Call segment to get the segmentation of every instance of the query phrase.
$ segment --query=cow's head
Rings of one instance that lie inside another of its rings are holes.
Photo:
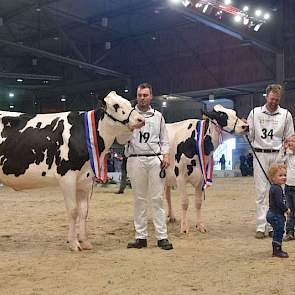
[[[115,91],[112,91],[104,98],[103,103],[104,107],[104,111],[107,116],[117,128],[124,129],[128,128],[130,130],[141,128],[145,122],[144,117],[142,116],[132,107],[130,102],[117,94]]]
[[[204,112],[205,115],[209,118],[214,121],[219,125],[221,129],[227,132],[232,133],[243,134],[249,131],[249,127],[248,124],[243,121],[239,118],[237,116],[235,111],[231,109],[228,109],[220,105],[215,105],[213,111],[211,112]]]

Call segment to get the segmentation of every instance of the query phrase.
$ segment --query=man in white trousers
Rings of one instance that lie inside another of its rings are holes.
[[[137,87],[137,104],[135,108],[139,113],[145,117],[145,126],[140,129],[134,130],[132,137],[125,148],[125,153],[128,158],[127,163],[127,170],[131,183],[134,196],[134,224],[136,232],[135,241],[128,243],[127,248],[142,248],[147,247],[147,240],[148,234],[147,230],[148,222],[147,218],[148,200],[151,204],[153,220],[158,247],[165,250],[174,249],[168,239],[166,221],[166,216],[163,204],[164,179],[159,176],[162,169],[166,169],[169,165],[169,141],[164,119],[161,113],[151,108],[151,101],[153,96],[151,84],[143,83]]]
[[[264,106],[254,108],[249,114],[247,121],[249,125],[249,139],[253,146],[256,154],[261,164],[261,168],[255,156],[253,161],[254,173],[254,178],[256,193],[256,238],[261,239],[268,235],[272,237],[272,229],[266,220],[266,215],[268,208],[268,202],[269,184],[262,169],[263,168],[266,173],[272,164],[281,160],[278,157],[284,139],[294,134],[294,129],[292,116],[288,110],[284,109],[279,106],[283,90],[281,86],[277,84],[271,84],[266,89],[266,102]]]

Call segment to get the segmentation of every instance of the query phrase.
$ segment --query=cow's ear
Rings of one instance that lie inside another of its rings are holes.
[[[207,117],[213,120],[215,119],[215,120],[219,117],[219,113],[214,110],[210,112],[203,112],[206,116]]]
[[[97,108],[98,109],[102,108],[105,109],[106,107],[106,101],[105,103],[104,99],[98,99]]]

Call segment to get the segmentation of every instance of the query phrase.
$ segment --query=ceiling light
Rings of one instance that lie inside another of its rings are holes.
[[[230,5],[232,3],[231,0],[224,0],[224,4],[226,5]]]
[[[165,108],[167,107],[167,102],[165,101],[162,102],[162,107]]]
[[[244,25],[248,25],[250,20],[248,19],[250,18],[244,17],[243,19],[243,23]]]
[[[170,0],[171,3],[176,4],[178,4],[182,1],[180,0]]]
[[[267,20],[270,18],[270,14],[269,13],[265,13],[263,17],[266,21]]]
[[[249,6],[244,6],[243,9],[244,13],[245,12],[249,11]]]
[[[9,92],[9,97],[12,97],[10,98],[14,97],[14,93],[13,92]]]
[[[206,13],[207,10],[209,6],[209,4],[206,4],[203,9],[202,12],[205,13]]]
[[[263,23],[258,23],[260,24],[256,24],[253,30],[256,32],[259,30],[262,24]]]
[[[9,108],[12,109],[14,108],[14,105],[10,105]]]
[[[182,3],[185,7],[187,7],[192,3],[188,0],[183,0]]]
[[[241,22],[242,18],[240,15],[235,15],[234,19],[236,23],[237,22]]]
[[[259,17],[260,15],[261,17],[262,11],[259,9],[257,9],[255,12],[255,16]]]
[[[20,83],[23,82],[23,79],[19,78],[16,80],[16,81]]]

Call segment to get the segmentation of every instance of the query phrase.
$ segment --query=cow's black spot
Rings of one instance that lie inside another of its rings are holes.
[[[228,115],[224,112],[216,112],[219,114],[216,116],[216,120],[218,124],[222,127],[223,127],[227,126],[228,122]]]
[[[46,172],[42,172],[42,176],[45,176],[46,174]]]
[[[206,134],[208,130],[210,121],[209,121],[208,117],[205,121],[205,129],[204,134]]]
[[[189,130],[192,126],[192,123],[190,123],[187,129]]]
[[[176,178],[179,174],[179,168],[176,166],[175,165],[174,172],[176,176]]]
[[[191,160],[191,164],[192,166],[196,166],[196,160]]]
[[[214,149],[213,142],[212,144],[212,139],[210,135],[206,135],[204,141],[204,151],[206,156],[208,156]]]
[[[90,175],[89,171],[86,176],[88,178]]]
[[[120,107],[119,104],[114,104],[113,107],[115,109],[116,113],[119,108]]]
[[[175,155],[175,158],[178,163],[180,162],[181,155],[183,154],[187,157],[189,158],[193,158],[196,153],[195,144],[196,146],[195,134],[195,130],[193,130],[191,134],[191,137],[186,139],[185,141],[180,142],[177,146],[177,151]]]
[[[40,128],[42,123],[40,122],[38,122],[36,126],[38,128]]]
[[[191,165],[187,165],[187,167],[188,173],[187,171],[188,176],[192,174],[194,167]]]

